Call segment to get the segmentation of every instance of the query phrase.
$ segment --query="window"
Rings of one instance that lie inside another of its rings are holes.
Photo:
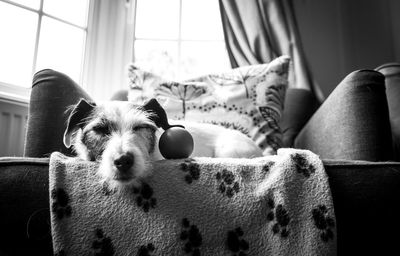
[[[229,68],[229,61],[224,41],[219,9],[218,1],[214,0],[136,0],[136,5],[134,45],[134,61],[138,66],[167,78],[174,80],[178,80],[198,76],[207,73],[214,73]]]
[[[89,0],[0,0],[0,32],[1,36],[0,45],[0,92],[19,94],[24,97],[27,97],[33,74],[41,69],[50,68],[66,73],[77,82],[81,82],[83,75],[83,67],[89,5]]]

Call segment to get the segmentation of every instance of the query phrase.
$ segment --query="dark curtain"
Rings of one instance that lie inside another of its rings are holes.
[[[311,90],[320,102],[325,100],[321,90],[313,80],[305,58],[300,39],[297,25],[291,0],[219,0],[220,7],[223,26],[226,44],[231,64],[233,68],[246,65],[266,63],[281,55],[289,55],[292,59],[291,71],[289,77],[291,87]]]

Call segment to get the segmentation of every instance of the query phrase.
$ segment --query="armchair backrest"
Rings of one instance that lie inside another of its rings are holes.
[[[394,152],[394,160],[400,161],[400,63],[387,63],[375,69],[385,76],[386,92],[388,102],[390,121],[392,133],[393,146]]]

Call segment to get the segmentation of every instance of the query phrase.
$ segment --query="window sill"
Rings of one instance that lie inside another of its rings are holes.
[[[0,101],[5,102],[16,104],[23,106],[28,106],[29,102],[30,92],[30,88],[26,88],[9,84],[2,82],[0,82]]]

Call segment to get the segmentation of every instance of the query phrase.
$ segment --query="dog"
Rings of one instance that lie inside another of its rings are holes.
[[[129,102],[113,101],[97,104],[81,99],[78,104],[72,106],[64,136],[64,145],[68,148],[72,145],[79,158],[86,160],[99,162],[99,173],[102,178],[113,187],[136,183],[150,174],[151,164],[155,161],[163,159],[158,147],[158,141],[161,135],[160,129],[168,120],[164,110],[156,100],[152,99],[143,105],[139,106]],[[183,121],[174,121],[184,127],[192,135],[194,142],[192,157],[215,157],[252,158],[262,156],[262,150],[248,137],[240,132],[215,125]]]

